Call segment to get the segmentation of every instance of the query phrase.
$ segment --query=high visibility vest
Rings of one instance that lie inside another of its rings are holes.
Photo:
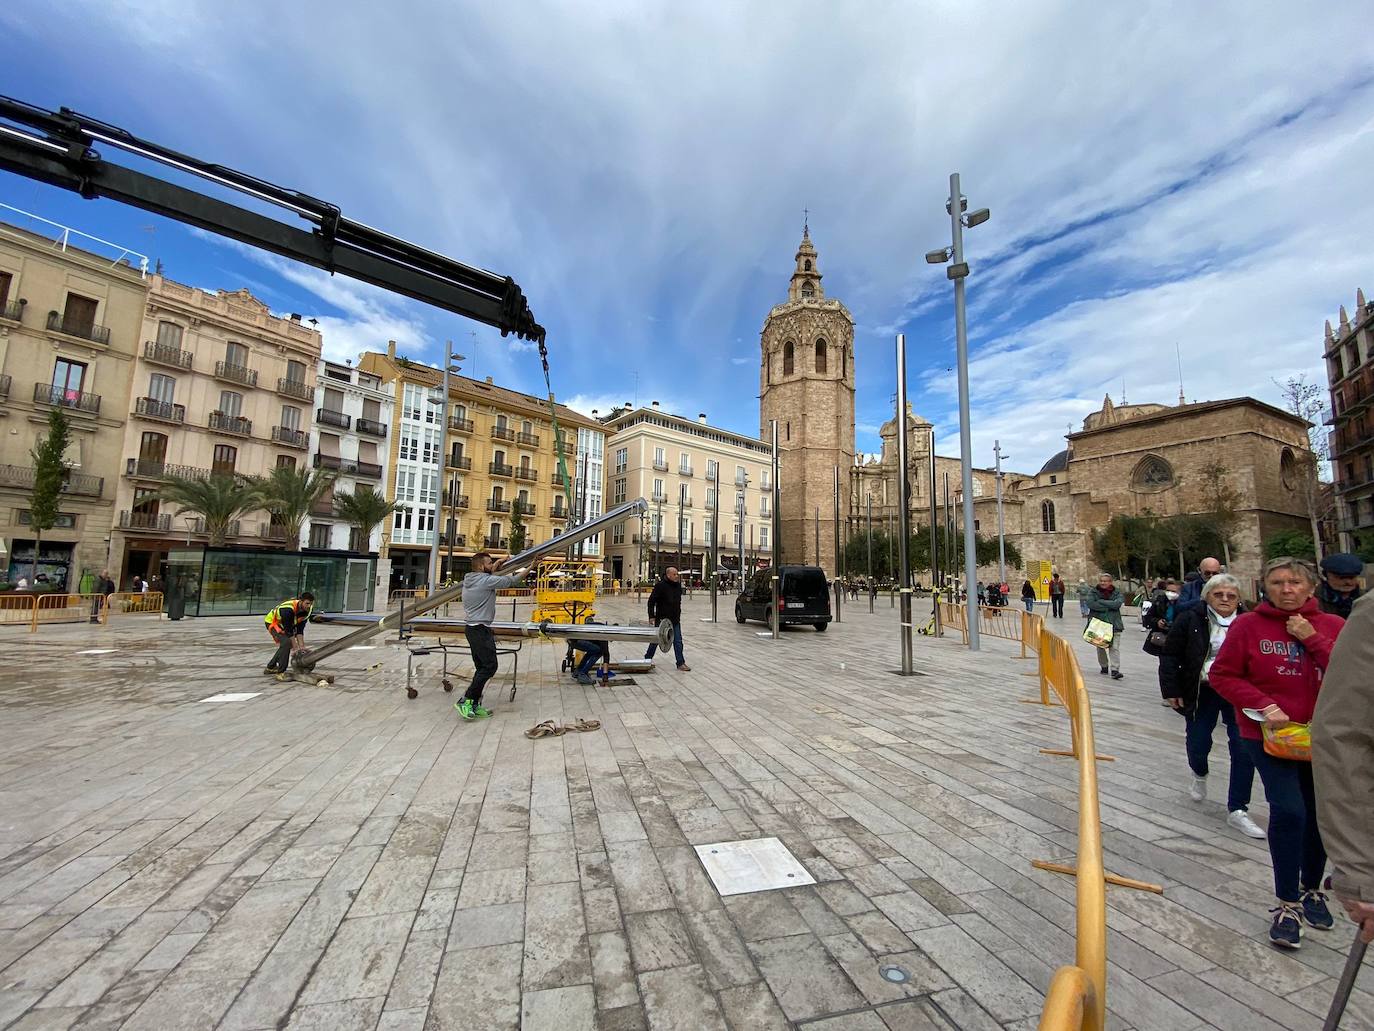
[[[282,630],[282,610],[291,609],[295,614],[297,623],[308,621],[310,615],[313,610],[313,606],[302,602],[298,599],[293,598],[284,602],[270,610],[264,617],[265,624],[271,629]]]

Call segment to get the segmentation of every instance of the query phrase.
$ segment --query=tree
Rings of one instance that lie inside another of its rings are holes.
[[[401,510],[402,506],[389,501],[371,486],[360,486],[350,493],[335,495],[334,508],[336,515],[358,531],[365,550],[374,530],[394,512]]]
[[[1264,542],[1264,553],[1266,561],[1284,556],[1314,560],[1316,555],[1313,539],[1309,533],[1303,531],[1290,529],[1272,533]]]
[[[70,426],[60,407],[54,407],[49,411],[47,435],[36,444],[30,453],[34,464],[34,480],[30,500],[30,524],[35,534],[33,557],[29,579],[31,585],[36,582],[37,569],[43,531],[53,528],[57,520],[62,490],[67,478],[65,455],[70,439]]]
[[[1243,502],[1242,494],[1230,484],[1229,471],[1220,461],[1215,460],[1203,466],[1201,470],[1203,496],[1206,507],[1205,514],[1221,542],[1225,563],[1229,569],[1231,561],[1230,542],[1239,520],[1239,510]]]
[[[525,549],[526,528],[520,503],[516,502],[512,507],[509,535],[509,550],[512,555],[516,554]]]
[[[1094,530],[1092,536],[1093,555],[1104,569],[1116,569],[1116,577],[1124,579],[1126,567],[1130,554],[1128,544],[1124,517],[1116,516],[1101,530]]]
[[[175,504],[181,512],[199,516],[203,521],[210,547],[222,547],[225,543],[231,523],[247,513],[261,507],[261,499],[255,488],[241,477],[232,475],[216,475],[203,478],[170,477],[156,493],[153,499]]]
[[[1321,524],[1330,514],[1334,493],[1323,491],[1320,480],[1329,458],[1328,440],[1321,428],[1325,396],[1324,388],[1307,381],[1306,373],[1282,382],[1275,381],[1280,390],[1286,409],[1308,423],[1308,449],[1293,451],[1292,485],[1298,494],[1301,505],[1309,520],[1316,558],[1319,562],[1323,556]]]
[[[285,528],[288,550],[298,549],[302,530],[312,508],[332,489],[335,479],[334,474],[325,470],[300,469],[290,466],[278,466],[268,476],[253,478],[252,485],[261,499],[260,506],[275,516]]]
[[[1192,564],[1188,559],[1188,554],[1195,551],[1203,535],[1204,525],[1198,516],[1184,514],[1179,514],[1161,519],[1161,530],[1170,549],[1177,555],[1178,565],[1178,579],[1183,580],[1186,571]]]

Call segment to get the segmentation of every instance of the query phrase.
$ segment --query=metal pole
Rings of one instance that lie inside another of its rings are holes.
[[[1001,460],[1000,441],[994,440],[994,449],[996,458],[995,471],[999,559],[999,585],[1006,582],[1005,569],[1005,550],[1003,500],[1003,474],[1001,468]]]
[[[659,495],[656,500],[657,504],[656,521],[655,546],[655,559],[658,564],[662,564],[662,506],[663,496]]]
[[[890,508],[887,514],[887,527],[889,550],[888,575],[895,585],[893,515]],[[896,600],[896,589],[889,591],[890,601],[890,607],[895,608]]]
[[[442,508],[439,490],[444,480],[444,458],[449,402],[449,370],[452,363],[452,340],[446,341],[443,353],[443,370],[441,403],[437,406],[440,415],[439,446],[437,456],[436,474],[435,515],[429,566],[428,587],[430,595],[438,591],[440,564],[440,520],[439,515]],[[426,403],[432,400],[427,398]]]
[[[739,490],[737,494],[738,523],[739,531],[738,543],[739,561],[740,593],[744,593],[745,585],[744,575],[745,567],[744,528],[744,520],[746,512],[746,498],[745,493],[749,480],[747,472],[744,472],[738,482]]]
[[[770,563],[772,627],[772,638],[776,641],[780,636],[780,599],[779,595],[780,579],[780,571],[777,559],[779,543],[776,536],[779,523],[777,506],[779,461],[778,446],[778,420],[770,420],[771,440],[771,498],[772,504],[771,523],[773,530],[771,546],[773,559]]]
[[[942,636],[942,631],[938,601],[939,593],[936,586],[939,580],[939,553],[936,548],[935,535],[937,518],[936,513],[936,463],[934,430],[932,426],[929,443],[930,507],[930,553],[932,580],[932,597],[934,612],[934,628],[935,636]]]
[[[816,562],[819,566],[821,559],[819,541],[819,506],[816,506],[814,517],[814,541]]]
[[[682,549],[684,529],[684,512],[686,485],[680,483],[679,496],[679,509],[677,527],[677,563],[680,573],[683,563],[683,553]]]
[[[588,517],[589,495],[589,467],[590,445],[583,456],[581,479],[581,501],[579,511],[579,523],[586,524]],[[585,558],[585,541],[577,543],[577,556],[579,560]]]
[[[642,582],[644,578],[645,562],[645,547],[647,535],[645,525],[644,513],[640,511],[639,520],[638,549],[636,571],[636,594],[637,602],[641,600]]]
[[[834,566],[835,603],[835,622],[842,622],[842,605],[843,583],[841,577],[840,500],[839,487],[840,481],[838,464],[834,468],[834,498],[833,502],[834,512],[835,557]]]
[[[908,675],[913,674],[912,610],[909,544],[909,504],[910,488],[909,479],[905,334],[896,334],[896,355],[898,398],[898,477],[898,531],[900,539],[898,543],[900,607],[901,674]]]
[[[976,604],[972,589],[976,581],[976,539],[974,521],[969,370],[965,301],[965,276],[962,235],[960,177],[957,172],[950,175],[949,209],[952,232],[952,251],[950,272],[954,273],[955,313],[960,423],[961,471],[964,554],[964,574],[971,604]],[[981,650],[976,619],[968,619],[968,646],[971,651]]]
[[[867,574],[869,582],[868,590],[871,615],[873,612],[875,603],[873,585],[874,581],[873,572],[872,547],[872,495],[870,492],[867,497]]]
[[[942,570],[947,582],[946,592],[948,601],[953,602],[952,586],[948,585],[955,566],[954,555],[952,548],[952,528],[950,506],[949,475],[947,471],[942,474],[943,484],[943,507],[941,532]]]
[[[720,534],[718,525],[720,482],[719,464],[717,464],[716,477],[713,482],[712,493],[712,516],[711,525],[712,529],[711,552],[711,619],[713,623],[717,622],[717,604],[719,569],[718,543]]]

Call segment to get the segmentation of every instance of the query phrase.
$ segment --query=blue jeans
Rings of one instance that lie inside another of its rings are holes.
[[[1225,725],[1230,756],[1230,767],[1227,802],[1227,811],[1246,810],[1251,799],[1254,768],[1250,755],[1243,746],[1232,705],[1216,693],[1204,680],[1199,685],[1199,693],[1193,714],[1187,719],[1186,736],[1186,749],[1189,766],[1197,777],[1207,777],[1209,768],[1208,758],[1213,742],[1213,733],[1219,716]]]
[[[580,676],[588,674],[594,664],[603,660],[610,662],[608,642],[602,641],[577,641],[574,647],[582,647],[583,656],[576,668],[575,673]]]
[[[1273,866],[1276,897],[1284,901],[1299,902],[1302,890],[1320,890],[1326,855],[1317,820],[1311,763],[1277,758],[1266,754],[1261,740],[1244,739],[1243,743],[1262,781],[1270,810],[1268,841]]]
[[[677,666],[685,665],[681,628],[678,622],[671,623],[673,633],[672,637],[674,654]],[[651,659],[656,653],[658,645],[656,641],[651,643],[645,654],[645,659]]]
[[[1032,613],[1034,612],[1035,598],[1023,598],[1023,603],[1027,612]]]

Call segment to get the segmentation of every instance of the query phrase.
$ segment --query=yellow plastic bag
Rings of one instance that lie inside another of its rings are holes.
[[[1264,749],[1266,753],[1277,758],[1298,761],[1311,761],[1311,744],[1310,723],[1290,723],[1276,729],[1266,724],[1262,728]]]
[[[1114,636],[1114,629],[1111,623],[1095,617],[1088,622],[1083,634],[1083,639],[1088,643],[1096,647],[1105,648],[1109,646]]]

